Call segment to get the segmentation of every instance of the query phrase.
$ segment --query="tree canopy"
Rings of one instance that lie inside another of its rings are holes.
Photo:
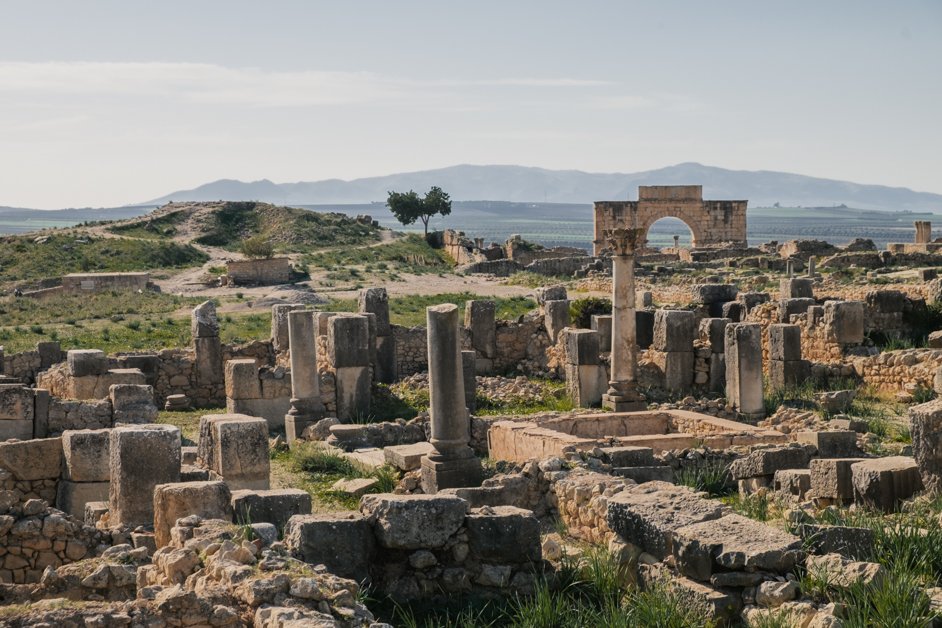
[[[391,212],[401,224],[406,225],[414,224],[418,219],[423,223],[425,236],[428,236],[428,223],[432,216],[437,215],[445,216],[451,214],[451,203],[450,196],[439,187],[434,186],[421,198],[413,189],[405,193],[389,191],[388,195],[387,204]]]

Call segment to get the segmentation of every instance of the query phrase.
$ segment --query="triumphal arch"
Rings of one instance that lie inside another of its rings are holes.
[[[682,220],[691,230],[693,248],[717,245],[747,246],[746,229],[746,213],[748,200],[702,200],[702,185],[683,185],[679,186],[639,186],[638,201],[598,201],[594,203],[594,229],[593,252],[596,256],[608,246],[604,235],[606,231],[618,228],[638,228],[646,235],[649,227],[660,218],[673,217]]]

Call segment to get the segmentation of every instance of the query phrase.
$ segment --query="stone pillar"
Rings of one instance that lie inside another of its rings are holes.
[[[637,368],[637,352],[634,269],[634,253],[644,230],[620,228],[605,232],[606,238],[613,251],[613,276],[611,362],[611,371],[608,391],[603,397],[603,407],[617,411],[629,411],[645,409],[644,399],[638,389],[636,378]]]
[[[679,249],[679,237],[678,235],[674,235],[673,238],[674,242],[674,246],[675,250],[678,249]]]
[[[198,385],[207,389],[203,393],[207,400],[219,397],[221,392],[220,388],[224,381],[224,369],[222,348],[219,336],[219,326],[214,303],[210,301],[206,301],[193,309],[191,319],[191,335],[193,340],[195,352],[195,371]]]
[[[564,299],[558,300],[548,300],[543,303],[544,315],[544,326],[549,336],[552,343],[556,343],[559,332],[570,324],[570,319],[569,310],[571,301]]]
[[[917,244],[926,244],[931,242],[931,221],[915,221],[914,224],[916,230],[914,242]]]
[[[336,315],[329,318],[327,337],[328,358],[335,370],[336,388],[337,417],[343,421],[369,415],[371,387],[369,363],[369,319],[362,315]]]
[[[431,441],[434,451],[422,459],[422,486],[425,493],[430,494],[442,489],[480,485],[483,475],[481,464],[469,446],[470,434],[469,416],[466,407],[464,381],[460,345],[460,335],[457,305],[443,304],[427,308],[427,335],[428,339]]]
[[[942,492],[942,399],[936,399],[929,402],[911,407],[909,411],[909,418],[912,436],[913,452],[923,483],[928,490],[934,493]]]
[[[816,262],[816,258],[814,255],[810,255],[808,261],[807,270],[807,274],[808,278],[814,279],[816,275],[816,268],[815,270]]]
[[[391,330],[388,295],[386,289],[381,287],[365,288],[359,294],[358,309],[361,314],[375,314],[375,333],[374,348],[371,352],[373,367],[373,381],[390,384],[397,379],[395,341]]]
[[[604,367],[599,360],[600,340],[598,331],[568,328],[561,333],[561,341],[565,350],[565,375],[568,393],[574,404],[579,407],[588,407],[597,406],[601,401],[607,387]]]
[[[700,340],[708,346],[710,350],[708,377],[708,387],[711,392],[723,392],[726,385],[725,360],[725,328],[734,321],[727,318],[709,318],[700,320],[699,327]]]
[[[794,265],[792,260],[788,259],[786,262],[786,274],[788,278],[794,277]]]
[[[675,392],[684,392],[690,389],[694,380],[695,359],[694,348],[694,339],[697,333],[695,313],[688,310],[656,310],[654,320],[654,327],[652,349],[658,353],[653,356],[658,363],[664,375],[664,389]]]
[[[750,419],[761,419],[764,415],[763,389],[762,346],[761,325],[752,323],[728,324],[725,329],[725,347],[727,402],[739,413]]]
[[[272,306],[271,323],[271,334],[273,347],[275,351],[285,351],[289,349],[290,345],[288,316],[290,312],[305,308],[303,304],[277,304]]]
[[[599,336],[600,353],[609,353],[611,350],[612,326],[612,315],[592,315],[591,320],[591,329],[598,332]],[[637,324],[636,326],[636,336],[637,334]]]
[[[325,416],[325,408],[321,397],[319,375],[317,366],[316,333],[314,315],[312,311],[291,311],[287,316],[290,350],[292,395],[290,411],[285,417],[286,440],[290,447],[306,428]]]
[[[801,357],[801,330],[799,325],[789,324],[771,324],[769,328],[769,385],[772,390],[778,390],[797,387],[810,376],[810,363]]]
[[[476,372],[482,375],[490,373],[493,366],[493,359],[496,355],[496,309],[494,301],[484,300],[472,300],[466,302],[464,326],[469,329],[471,337],[471,345],[478,354],[476,366]]]
[[[109,527],[125,526],[152,525],[154,517],[154,489],[159,484],[179,482],[181,463],[181,433],[177,427],[166,425],[120,426],[111,430],[109,446],[110,463]]]
[[[464,388],[466,405],[469,412],[473,413],[476,409],[476,369],[477,355],[476,351],[470,350],[461,351]]]

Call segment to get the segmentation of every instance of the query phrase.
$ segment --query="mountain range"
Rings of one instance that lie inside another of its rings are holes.
[[[728,200],[748,200],[751,207],[785,206],[821,207],[843,205],[862,209],[923,211],[942,209],[942,194],[914,191],[907,188],[862,184],[773,171],[736,171],[691,162],[653,170],[633,173],[592,173],[574,170],[557,170],[511,165],[458,165],[445,168],[348,180],[333,179],[279,184],[266,179],[252,182],[224,179],[205,184],[193,189],[177,191],[141,204],[158,205],[171,201],[256,200],[288,205],[369,203],[385,201],[388,191],[414,190],[423,192],[432,186],[440,186],[456,200],[484,200],[551,203],[590,203],[597,200],[636,199],[639,185],[701,184],[705,199]]]

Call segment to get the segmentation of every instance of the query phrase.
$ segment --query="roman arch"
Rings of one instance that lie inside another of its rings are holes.
[[[701,185],[679,186],[639,186],[639,201],[598,201],[594,203],[594,227],[593,254],[598,255],[607,247],[603,232],[620,227],[643,229],[645,234],[652,224],[661,218],[672,217],[682,220],[690,229],[692,236],[692,248],[724,244],[746,247],[746,200],[703,200]]]

